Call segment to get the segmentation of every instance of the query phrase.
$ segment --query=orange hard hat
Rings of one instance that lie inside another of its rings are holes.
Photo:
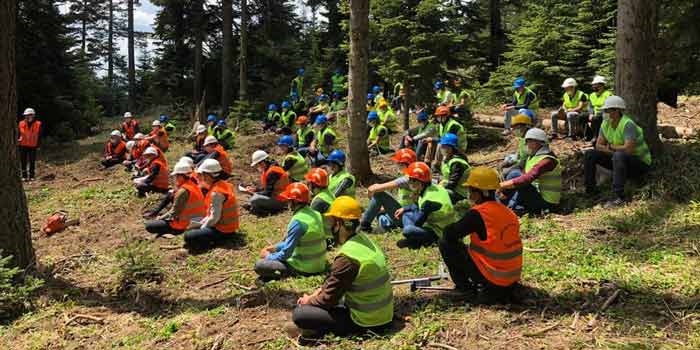
[[[302,115],[297,118],[295,123],[297,124],[295,125],[304,125],[308,124],[309,121],[307,116]]]
[[[308,181],[319,187],[323,187],[324,188],[328,186],[328,174],[326,170],[322,168],[311,168],[304,178]]]
[[[431,172],[430,168],[426,163],[422,162],[414,162],[409,165],[405,170],[404,168],[404,174],[408,176],[409,178],[418,180],[422,182],[427,183],[431,182]]]
[[[412,150],[408,148],[403,148],[395,152],[391,159],[396,162],[398,163],[405,164],[410,164],[416,162],[417,158],[417,157],[416,153]]]
[[[434,114],[438,116],[449,116],[451,112],[450,111],[449,107],[445,106],[441,106],[437,108]]]
[[[285,189],[280,195],[283,199],[287,200],[304,203],[310,203],[310,192],[308,187],[303,183],[299,182],[295,182],[288,185]]]

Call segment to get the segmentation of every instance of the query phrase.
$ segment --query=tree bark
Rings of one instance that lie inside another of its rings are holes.
[[[16,0],[2,0],[0,4],[0,81],[4,82],[0,86],[0,125],[5,126],[0,129],[0,164],[4,164],[0,168],[0,199],[4,203],[0,208],[0,249],[2,256],[13,255],[12,265],[25,268],[33,264],[35,259],[31,238],[31,232],[26,199],[20,176],[19,162],[16,141],[18,137],[16,123],[17,109],[15,57],[16,43],[16,17],[17,13]]]
[[[239,101],[246,101],[248,97],[247,91],[248,87],[247,77],[248,65],[247,61],[248,57],[247,49],[248,43],[248,8],[246,0],[241,0],[240,4],[241,10],[240,40],[239,72]]]
[[[135,74],[135,63],[134,40],[134,0],[127,0],[127,6],[128,26],[127,30],[128,62],[128,108],[131,110],[135,110],[136,106],[136,95],[135,91],[136,87]]]
[[[195,23],[195,33],[194,64],[193,104],[196,106],[200,103],[202,95],[203,74],[203,70],[202,66],[203,62],[203,56],[202,47],[205,34],[203,7],[203,0],[195,0],[193,6],[193,12]]]
[[[368,53],[369,47],[368,43],[369,19],[369,0],[350,0],[350,39],[348,115],[350,124],[349,141],[349,160],[350,170],[359,182],[366,182],[371,174],[371,170],[366,142],[367,132],[365,103],[366,99],[368,68]]]
[[[232,73],[233,47],[232,25],[233,15],[232,0],[222,0],[223,10],[223,35],[222,80],[222,87],[221,102],[222,112],[224,117],[228,115],[229,109],[231,102]]]
[[[113,41],[114,37],[114,7],[113,0],[109,0],[108,5],[108,32],[107,55],[107,87],[109,98],[108,97],[107,115],[111,117],[114,115],[114,91],[113,87],[114,73],[114,45]]]
[[[626,102],[627,112],[644,130],[646,141],[653,153],[659,153],[661,146],[657,129],[657,114],[656,93],[657,89],[655,55],[655,47],[657,39],[658,16],[657,1],[653,0],[618,0],[616,50],[616,60],[615,87],[616,91]]]
[[[501,13],[501,0],[489,0],[490,30],[490,54],[489,60],[491,64],[491,69],[497,68],[500,64],[500,58],[505,49],[505,34],[503,29]]]

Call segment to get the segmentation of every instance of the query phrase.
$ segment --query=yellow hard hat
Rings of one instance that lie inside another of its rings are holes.
[[[340,196],[333,201],[329,209],[325,214],[326,217],[332,217],[341,219],[346,220],[356,220],[361,217],[362,211],[360,204],[357,200],[349,196]]]
[[[500,185],[499,177],[497,171],[492,168],[484,167],[479,167],[471,168],[469,176],[467,180],[464,184],[464,186],[470,187],[482,190],[495,190],[499,189]]]
[[[520,125],[521,124],[528,125],[532,125],[531,119],[527,116],[523,114],[519,114],[515,116],[514,116],[512,120],[512,126]]]
[[[378,106],[379,108],[383,108],[388,106],[388,105],[387,101],[383,98],[379,101]]]

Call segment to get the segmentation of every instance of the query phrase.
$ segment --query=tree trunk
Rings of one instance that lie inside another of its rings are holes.
[[[114,37],[114,7],[113,0],[109,0],[108,4],[109,8],[108,29],[107,58],[107,87],[109,98],[108,97],[107,115],[110,117],[114,116],[114,91],[113,87],[114,71],[114,45],[113,41]]]
[[[248,57],[247,49],[248,41],[248,9],[246,0],[241,0],[240,4],[241,10],[240,40],[239,72],[239,101],[246,101],[248,97],[247,91],[248,87],[247,77],[248,65],[247,61]]]
[[[135,64],[134,41],[134,0],[127,0],[128,28],[127,27],[128,63],[128,108],[131,110],[135,110],[136,106],[136,96],[135,90],[136,86],[135,75]]]
[[[503,53],[505,48],[505,34],[503,28],[501,14],[501,0],[489,0],[490,28],[490,54],[489,60],[491,65],[491,69],[496,69],[500,64],[500,57]]]
[[[222,87],[221,104],[223,116],[224,118],[228,115],[231,99],[232,73],[233,38],[232,33],[232,20],[233,15],[232,0],[222,0],[223,8],[223,46],[222,69]]]
[[[368,62],[369,0],[350,0],[350,38],[348,116],[350,124],[349,141],[349,163],[351,171],[359,182],[366,182],[371,173],[366,140],[367,135],[366,112],[365,106],[367,86],[368,68]]]
[[[0,81],[4,82],[0,86],[0,125],[5,126],[0,129],[0,164],[4,164],[0,169],[0,197],[4,203],[0,208],[0,249],[2,256],[13,255],[12,265],[25,268],[33,264],[35,259],[31,238],[31,232],[26,199],[20,176],[19,162],[16,141],[18,137],[16,123],[17,109],[15,57],[16,42],[16,17],[17,13],[16,0],[2,0],[0,4]]]
[[[202,92],[203,70],[202,66],[203,60],[202,46],[205,34],[203,10],[203,0],[198,0],[194,2],[193,13],[196,27],[195,32],[194,63],[194,75],[193,98],[193,103],[196,107],[201,102]]]
[[[653,153],[658,153],[661,146],[657,129],[657,120],[656,97],[655,44],[657,40],[657,28],[658,24],[657,7],[657,2],[653,0],[618,0],[616,51],[616,67],[615,88],[617,93],[625,100],[628,114],[644,129],[646,141]]]

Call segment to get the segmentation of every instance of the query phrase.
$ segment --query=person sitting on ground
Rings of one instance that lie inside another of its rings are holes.
[[[231,238],[238,232],[240,224],[239,218],[240,216],[239,209],[233,185],[221,178],[222,169],[219,163],[213,159],[206,159],[201,163],[197,169],[198,177],[204,187],[209,188],[204,199],[206,210],[206,215],[200,222],[194,221],[190,223],[191,228],[184,232],[184,236],[185,246],[190,248],[207,246],[212,243],[217,243]]]
[[[463,185],[469,175],[470,166],[462,153],[458,150],[458,138],[456,134],[448,133],[441,138],[440,145],[440,151],[443,159],[441,169],[442,180],[440,183],[447,191],[451,200],[453,205],[467,198],[468,194],[466,189]]]
[[[279,138],[277,145],[281,155],[283,156],[282,167],[287,173],[290,179],[295,182],[299,182],[304,180],[304,175],[309,171],[309,166],[304,157],[299,152],[294,149],[294,141],[293,137],[289,135],[286,135]]]
[[[546,134],[542,129],[532,128],[525,135],[528,157],[520,162],[525,173],[519,177],[501,182],[501,190],[515,190],[508,202],[508,207],[521,216],[525,214],[538,215],[542,213],[555,211],[560,203],[562,184],[561,174],[562,170],[559,159],[549,147]]]
[[[160,115],[159,120],[163,128],[166,132],[171,133],[175,131],[176,127],[174,123],[170,120],[169,116],[165,115]]]
[[[287,207],[284,198],[280,195],[289,183],[289,179],[287,174],[284,169],[277,165],[277,163],[270,159],[268,153],[262,150],[257,150],[252,155],[252,161],[251,166],[257,169],[261,174],[260,187],[250,186],[246,187],[246,191],[252,195],[248,204],[243,206],[256,216],[265,216],[278,213],[282,211]]]
[[[599,165],[612,171],[612,188],[615,197],[606,203],[605,207],[616,207],[625,203],[625,184],[629,178],[641,178],[651,170],[652,162],[652,157],[644,136],[644,132],[632,119],[629,115],[625,114],[626,106],[625,102],[621,97],[613,95],[607,98],[603,107],[603,111],[607,116],[602,123],[599,135],[594,149],[585,151],[584,156],[584,171],[586,194],[594,195],[598,193],[596,185],[596,166]]]
[[[374,111],[376,107],[375,102],[375,95],[371,93],[368,93],[367,96],[366,111],[369,112]]]
[[[213,114],[209,114],[207,117],[207,125],[206,123],[208,135],[213,136],[214,136],[214,128],[216,127],[217,121],[218,120],[217,116]]]
[[[320,288],[309,295],[305,294],[297,301],[297,305],[292,313],[292,322],[300,329],[303,337],[321,337],[328,332],[340,336],[368,332],[381,333],[392,325],[394,305],[392,288],[386,256],[379,246],[363,233],[357,232],[361,210],[360,204],[351,197],[344,196],[336,199],[326,215],[332,223],[332,232],[334,239],[340,246],[330,269],[330,273]]]
[[[586,105],[588,98],[585,93],[577,89],[577,81],[572,78],[567,78],[562,85],[565,91],[562,98],[563,102],[561,106],[558,110],[551,113],[551,138],[554,139],[558,137],[558,120],[564,119],[568,134],[565,136],[576,140],[583,132],[579,124],[579,119],[587,120],[587,114]]]
[[[137,120],[135,120],[130,112],[125,112],[123,117],[125,121],[121,123],[121,131],[123,135],[126,140],[132,140],[137,133],[139,133],[139,124]]]
[[[309,187],[313,196],[310,207],[322,214],[325,214],[328,210],[335,197],[328,188],[329,178],[328,172],[322,168],[312,168],[304,177],[308,187]]]
[[[313,128],[309,124],[309,120],[307,116],[302,115],[297,118],[296,123],[297,128],[296,132],[296,136],[297,150],[302,156],[306,157],[309,151],[309,148],[315,137],[315,133]]]
[[[155,120],[152,124],[152,130],[146,138],[154,145],[158,147],[162,152],[167,152],[169,145],[169,141],[168,134],[163,128],[159,120]]]
[[[503,177],[508,181],[521,176],[523,170],[521,166],[522,161],[527,159],[528,155],[527,146],[525,140],[525,135],[532,125],[531,118],[524,114],[519,114],[512,119],[513,135],[517,143],[517,153],[507,155],[501,165]]]
[[[472,118],[472,114],[471,109],[472,98],[471,94],[468,89],[462,86],[462,78],[458,77],[453,80],[453,83],[456,91],[458,91],[456,96],[455,103],[453,107],[454,111],[458,116],[458,121],[464,125],[468,121]]]
[[[328,124],[327,118],[323,115],[319,115],[315,120],[314,124],[315,134],[314,139],[311,143],[308,150],[308,154],[311,159],[313,164],[318,165],[326,158],[333,149],[337,138],[336,132]]]
[[[455,212],[448,193],[443,187],[432,183],[432,175],[429,166],[421,161],[410,164],[403,172],[409,177],[409,189],[417,195],[416,203],[397,209],[394,214],[395,218],[402,220],[402,232],[405,238],[397,242],[398,248],[418,248],[422,246],[427,246],[437,241],[442,235],[444,228],[455,221]]]
[[[115,130],[111,132],[110,137],[106,144],[105,149],[104,157],[101,162],[102,165],[105,169],[121,163],[125,160],[126,156],[126,145],[122,138],[122,134],[119,130]]]
[[[455,104],[455,96],[444,83],[444,82],[439,80],[434,83],[436,103],[438,106],[442,106],[450,108]]]
[[[146,176],[134,179],[134,182],[139,196],[142,197],[148,192],[167,193],[169,189],[168,174],[168,168],[166,158],[160,156],[162,153],[155,147],[151,146],[146,149],[143,154],[147,167],[144,169],[147,175]]]
[[[313,118],[314,117],[322,115],[325,115],[330,112],[330,108],[329,101],[330,100],[329,96],[325,94],[321,94],[318,99],[318,103],[314,106],[309,109],[308,115]]]
[[[503,135],[508,135],[511,131],[511,123],[512,117],[518,114],[520,109],[531,109],[534,113],[538,109],[539,103],[537,95],[528,87],[526,87],[526,79],[519,77],[515,79],[512,87],[514,90],[512,100],[511,102],[501,106],[501,110],[505,112],[504,117],[504,128]]]
[[[411,128],[404,133],[401,139],[400,144],[400,149],[406,148],[410,148],[415,151],[417,149],[419,140],[415,140],[416,136],[424,131],[428,126],[428,114],[424,111],[419,111],[416,115],[417,126]]]
[[[601,76],[595,76],[591,84],[593,91],[588,96],[589,103],[588,104],[588,115],[581,119],[582,125],[586,125],[585,136],[587,141],[593,141],[594,146],[599,133],[600,127],[603,121],[603,106],[607,98],[614,94],[610,90],[606,88],[606,79]]]
[[[268,112],[263,124],[263,131],[267,131],[269,130],[276,131],[277,127],[280,122],[281,116],[278,111],[278,108],[276,104],[268,104]]]
[[[411,164],[416,162],[416,153],[409,149],[405,148],[397,151],[391,158],[395,163],[399,165],[402,175],[391,181],[379,184],[370,185],[367,190],[370,201],[360,220],[360,229],[368,232],[372,232],[372,222],[376,219],[383,230],[387,231],[397,227],[401,227],[401,221],[393,215],[399,208],[408,206],[416,202],[415,193],[411,192],[409,185],[409,178],[403,174],[403,170]],[[388,192],[397,188],[397,195],[396,197]]]
[[[193,159],[195,163],[200,163],[202,159],[206,156],[206,152],[204,149],[204,142],[207,136],[209,136],[207,132],[207,127],[201,124],[196,127],[195,132],[193,140],[193,150],[186,153],[185,152],[185,156]]]
[[[172,204],[176,194],[178,190],[176,181],[176,187],[168,191],[163,197],[158,205],[155,209],[149,210],[145,210],[143,214],[143,219],[153,219],[159,216],[162,211],[169,205]],[[190,172],[187,174],[189,179],[196,185],[200,188],[200,192],[204,193],[205,189],[201,187],[195,172],[194,171],[194,162],[191,158],[187,157],[181,157],[176,164],[176,167],[181,166],[181,170],[183,165],[190,167]],[[170,176],[173,176],[174,171]]]
[[[374,97],[373,101],[375,106],[378,106],[381,101],[385,101],[383,89],[382,87],[378,85],[374,85],[372,88],[372,93]]]
[[[260,259],[256,263],[254,269],[262,282],[280,279],[296,275],[309,276],[326,272],[328,265],[326,258],[326,235],[323,216],[309,206],[310,200],[310,191],[307,185],[298,182],[289,184],[281,196],[289,202],[293,215],[287,227],[287,232],[283,241],[263,248],[260,253]]]
[[[321,164],[328,173],[329,175],[329,189],[334,196],[337,197],[345,195],[348,196],[355,197],[356,189],[356,184],[354,176],[345,169],[345,165],[346,157],[344,152],[336,149],[331,152],[327,159]]]
[[[294,125],[297,115],[291,108],[293,107],[289,101],[283,101],[281,105],[282,109],[279,128],[277,131],[278,134],[289,135],[293,134]]]
[[[219,177],[225,180],[229,178],[232,174],[232,170],[233,166],[232,162],[229,157],[227,152],[214,136],[207,136],[203,144],[206,155],[203,159],[215,159],[221,165],[222,171]]]
[[[464,217],[445,227],[443,236],[439,243],[439,250],[457,290],[463,292],[475,292],[483,287],[483,295],[491,301],[500,302],[508,302],[514,288],[521,279],[523,245],[519,233],[519,221],[517,216],[508,208],[496,200],[496,191],[499,187],[499,179],[496,170],[484,167],[477,167],[472,169],[465,185],[469,190],[469,198],[474,204]],[[470,246],[465,245],[464,238],[470,235]]]
[[[459,152],[466,152],[467,148],[467,138],[466,131],[462,125],[451,116],[451,112],[449,108],[445,106],[441,106],[436,109],[435,114],[439,122],[438,126],[440,138],[450,133],[454,134],[458,136],[458,147]],[[436,149],[432,165],[433,169],[439,170],[442,162],[442,156]],[[432,143],[439,147],[439,138],[431,138],[425,140]]]
[[[219,120],[214,130],[214,134],[212,136],[216,137],[220,145],[227,151],[232,149],[234,145],[235,139],[235,135],[233,131],[229,128],[228,128],[225,120]]]
[[[204,202],[204,196],[201,189],[192,174],[193,170],[191,159],[188,161],[180,161],[174,166],[174,170],[170,175],[174,177],[175,189],[167,194],[162,202],[167,204],[171,202],[173,203],[171,210],[153,220],[145,221],[145,227],[146,231],[159,235],[170,234],[181,234],[189,227],[192,220],[198,221],[205,217],[207,209]],[[161,210],[165,208],[163,204],[161,209],[148,213],[150,217],[156,217]]]
[[[292,105],[293,110],[298,114],[296,115],[304,114],[306,111],[306,102],[302,99],[300,99],[298,95],[295,93],[290,94],[290,98]]]
[[[142,157],[143,152],[149,147],[150,143],[149,141],[145,139],[144,135],[138,132],[126,145],[127,153],[124,161],[122,164],[126,167],[127,171],[132,171],[135,167],[138,169],[143,167],[138,165],[138,163],[145,164]]]
[[[395,133],[399,131],[397,123],[397,118],[395,113],[392,108],[390,108],[386,100],[382,99],[382,101],[377,104],[377,108],[376,113],[378,114],[381,125],[385,126],[388,129],[389,133]]]
[[[347,107],[347,103],[342,96],[343,95],[337,92],[333,92],[333,100],[330,105],[330,112],[333,113],[337,113],[337,112],[346,110]]]
[[[425,124],[419,131],[415,136],[411,137],[411,142],[415,143],[415,150],[418,160],[425,160],[428,152],[431,147],[433,140],[439,137],[440,125],[435,115],[431,116],[426,116],[427,120]],[[422,111],[418,114],[421,118],[420,113],[428,114]]]
[[[388,128],[381,124],[377,111],[373,111],[368,114],[367,122],[370,127],[369,134],[367,140],[368,150],[370,151],[370,155],[379,155],[392,152],[390,145],[389,132]]]

